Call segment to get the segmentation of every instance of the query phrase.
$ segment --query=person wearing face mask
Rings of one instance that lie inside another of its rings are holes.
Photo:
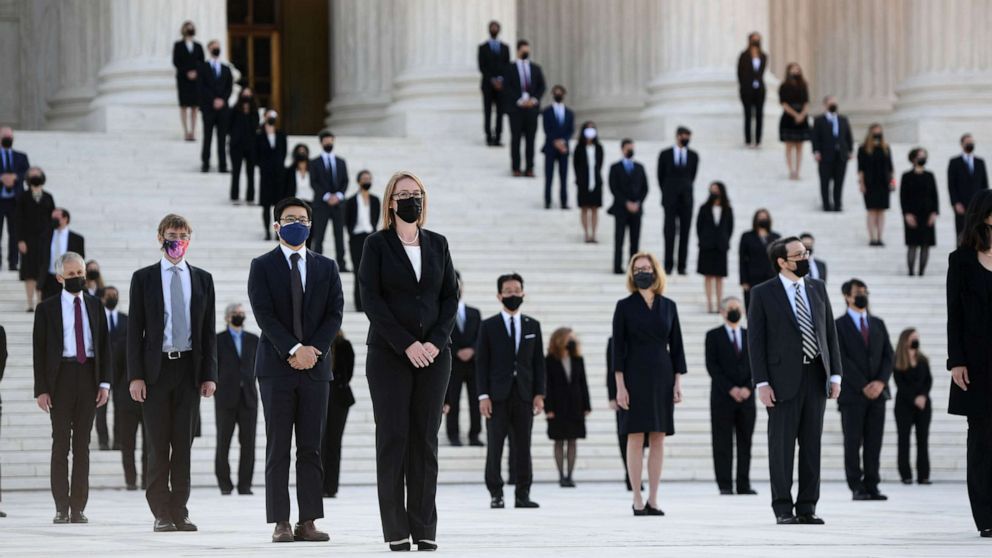
[[[345,261],[344,226],[344,218],[343,203],[345,199],[349,180],[346,160],[333,154],[335,135],[328,130],[322,130],[318,136],[323,151],[310,161],[311,176],[310,181],[314,194],[313,203],[313,224],[311,242],[307,244],[318,254],[323,254],[323,244],[329,220],[333,228],[336,261],[342,273],[349,272]]]
[[[190,457],[194,426],[198,422],[200,397],[213,397],[217,383],[214,282],[211,275],[203,269],[191,266],[186,259],[193,229],[184,217],[169,213],[159,222],[157,240],[163,255],[160,261],[134,272],[131,279],[127,339],[127,363],[130,395],[134,401],[142,404],[145,440],[148,448],[148,471],[146,499],[155,518],[153,528],[154,532],[197,531],[197,526],[190,521],[187,505],[190,493]]]
[[[292,158],[289,166],[285,169],[284,186],[284,191],[288,197],[298,197],[305,200],[312,200],[314,193],[310,183],[310,175],[309,148],[304,143],[297,143],[292,150]]]
[[[518,177],[523,176],[534,177],[534,144],[540,110],[540,99],[544,95],[546,87],[543,72],[539,65],[530,61],[530,46],[528,41],[522,39],[517,42],[517,59],[504,67],[503,73],[501,97],[504,105],[504,110],[509,117],[511,132],[511,167],[513,176]],[[520,144],[523,140],[526,144],[523,172],[521,168]]]
[[[602,168],[604,161],[604,151],[599,139],[595,123],[588,121],[583,123],[577,137],[577,145],[574,153],[573,160],[577,193],[577,204],[580,208],[585,243],[597,243],[596,234],[598,223],[598,211],[602,204],[602,193],[603,185]]]
[[[888,385],[893,369],[893,351],[884,321],[868,313],[868,292],[866,284],[856,278],[843,283],[842,290],[847,306],[847,313],[837,319],[836,326],[844,374],[844,387],[838,400],[843,430],[845,471],[848,484],[855,501],[882,501],[888,498],[879,492],[880,472],[880,455],[884,429],[886,401],[890,398]]]
[[[369,236],[365,241],[358,277],[362,307],[370,323],[367,341],[366,373],[376,426],[376,465],[379,508],[384,539],[392,550],[410,550],[412,540],[420,550],[435,550],[437,530],[436,498],[438,467],[438,435],[446,392],[452,369],[452,356],[449,347],[458,309],[458,286],[447,242],[444,236],[424,228],[428,211],[427,189],[419,177],[408,171],[399,171],[386,183],[382,216],[383,228]]]
[[[498,38],[501,28],[498,21],[489,21],[488,29],[490,38],[479,45],[477,54],[478,66],[481,75],[481,87],[483,98],[484,129],[487,145],[492,146],[501,146],[500,139],[502,131],[504,110],[502,97],[504,68],[510,63],[510,51],[509,46]],[[493,108],[496,113],[495,131],[491,124]]]
[[[89,477],[89,442],[96,409],[108,402],[112,367],[107,319],[99,299],[84,293],[84,259],[78,254],[67,252],[59,257],[56,263],[57,278],[63,289],[61,295],[46,299],[40,303],[35,314],[33,340],[34,362],[34,394],[39,408],[50,415],[52,427],[50,481],[56,507],[55,524],[88,523],[84,512],[88,499]],[[70,448],[72,453],[71,477],[68,462]]]
[[[555,163],[557,163],[559,172],[560,184],[560,200],[562,209],[568,209],[567,197],[567,181],[569,150],[568,142],[574,131],[574,112],[565,106],[564,101],[566,93],[565,87],[559,84],[552,87],[553,104],[542,111],[542,119],[545,136],[545,144],[542,149],[545,156],[545,209],[551,209],[552,189]]]
[[[739,282],[743,290],[745,309],[750,307],[751,288],[775,276],[774,264],[768,260],[768,247],[781,237],[772,230],[772,220],[768,209],[761,208],[755,211],[752,221],[752,229],[742,234],[739,243]]]
[[[373,234],[377,229],[381,212],[381,203],[379,198],[371,193],[372,183],[372,176],[370,171],[362,169],[355,178],[359,186],[358,192],[345,201],[345,221],[349,237],[349,251],[352,261],[352,268],[356,270],[360,268],[364,244],[369,235]],[[354,281],[354,304],[357,312],[362,312],[362,307],[358,281]]]
[[[547,388],[544,408],[548,426],[548,436],[554,443],[554,456],[559,475],[559,483],[561,487],[570,488],[576,486],[572,478],[577,455],[577,439],[586,437],[585,419],[592,411],[581,348],[571,328],[562,327],[552,332],[545,361]],[[567,457],[567,469],[564,463]]]
[[[55,208],[54,197],[43,189],[46,179],[44,172],[39,167],[31,167],[26,174],[26,180],[30,189],[18,195],[15,213],[17,244],[20,255],[19,278],[24,282],[27,302],[27,312],[34,312],[36,292],[40,299],[38,281],[44,278],[43,274],[48,267],[46,263],[46,254],[50,245],[44,243],[46,234],[52,227],[52,215]]]
[[[3,233],[4,223],[6,221],[7,241],[7,252],[8,270],[13,271],[17,270],[19,252],[17,248],[16,215],[17,198],[24,190],[24,181],[26,173],[30,167],[28,156],[24,153],[13,149],[14,134],[12,128],[5,126],[0,128],[0,237]],[[2,257],[2,244],[0,244],[0,260]]]
[[[900,201],[904,224],[908,271],[910,276],[917,275],[922,276],[928,263],[929,251],[936,244],[935,225],[939,212],[939,205],[936,181],[934,175],[925,168],[927,160],[927,151],[919,146],[911,150],[908,157],[913,167],[902,175],[900,186]],[[917,253],[919,254],[919,267],[916,269]]]
[[[707,332],[705,340],[705,363],[711,379],[710,405],[712,448],[716,481],[721,495],[734,495],[732,471],[734,438],[737,446],[736,490],[738,495],[753,495],[757,493],[751,488],[750,479],[751,444],[756,418],[755,400],[751,380],[751,372],[747,347],[747,330],[741,326],[743,310],[741,301],[734,297],[728,297],[720,302],[720,312],[725,324]]]
[[[287,153],[287,138],[285,132],[277,128],[278,115],[274,109],[265,111],[265,119],[261,131],[253,138],[259,168],[260,180],[259,204],[262,208],[262,220],[266,240],[270,240],[270,232],[272,228],[271,208],[279,201],[291,195],[287,190],[285,162]]]
[[[73,252],[79,254],[85,258],[85,242],[83,236],[69,229],[69,225],[71,221],[70,214],[65,208],[55,208],[51,214],[51,225],[42,239],[41,246],[45,253],[42,265],[45,273],[39,274],[39,285],[42,300],[61,293],[62,287],[56,278],[56,263],[61,255],[68,252]]]
[[[141,404],[134,401],[130,395],[127,368],[127,333],[129,317],[119,309],[119,290],[115,287],[109,284],[103,291],[102,300],[108,323],[113,366],[113,378],[111,392],[114,409],[114,433],[115,449],[120,449],[126,490],[135,491],[139,488],[135,458],[138,428],[143,424]],[[147,454],[144,440],[141,449],[141,485],[143,489],[147,476]]]
[[[91,259],[86,262],[86,289],[87,293],[102,299],[104,288],[104,282],[100,270],[99,262]]]
[[[822,207],[825,212],[842,212],[843,184],[848,160],[853,157],[853,138],[847,117],[839,114],[837,100],[833,95],[826,95],[822,101],[826,112],[814,118],[811,140],[814,157],[818,164],[818,170],[820,179]]]
[[[331,351],[333,378],[330,384],[326,421],[321,453],[323,470],[323,497],[335,498],[339,488],[342,441],[350,407],[356,402],[350,383],[353,377],[355,360],[353,345],[345,336],[343,331],[339,330],[331,346]]]
[[[859,187],[864,199],[867,212],[867,224],[870,241],[869,246],[883,247],[882,234],[884,227],[884,215],[890,204],[890,194],[895,188],[895,181],[889,144],[885,141],[881,125],[876,123],[869,125],[866,138],[858,150],[858,167]]]
[[[260,124],[258,110],[252,90],[246,87],[240,92],[236,105],[230,113],[229,136],[229,153],[232,165],[230,195],[230,199],[233,205],[239,205],[240,179],[242,164],[244,162],[247,184],[247,188],[245,201],[249,204],[253,202],[255,195],[256,139],[259,133]],[[268,230],[268,221],[265,222],[266,230]]]
[[[676,145],[662,151],[658,157],[657,172],[662,205],[664,212],[664,238],[665,244],[664,267],[666,274],[671,274],[676,267],[675,248],[675,238],[677,233],[679,239],[677,268],[680,275],[687,275],[688,245],[691,228],[693,204],[693,183],[698,170],[699,160],[698,153],[688,148],[692,133],[687,127],[679,126],[676,131]]]
[[[896,421],[898,444],[897,464],[902,484],[913,484],[913,473],[910,461],[910,437],[915,428],[916,448],[916,470],[918,483],[922,485],[930,485],[930,467],[928,445],[929,431],[932,414],[932,404],[929,396],[933,382],[928,359],[920,349],[920,336],[914,328],[906,328],[900,335],[895,349],[893,377],[897,387],[894,412]]]
[[[244,330],[246,316],[242,304],[232,303],[225,308],[225,320],[227,327],[216,336],[218,375],[218,388],[214,398],[217,436],[214,470],[221,493],[225,495],[231,494],[235,486],[230,477],[229,451],[235,428],[237,426],[240,451],[237,488],[240,495],[250,495],[254,470],[258,396],[255,377],[255,362],[259,336]]]
[[[979,192],[990,188],[984,159],[975,156],[975,140],[971,133],[965,133],[960,139],[962,153],[949,161],[947,173],[949,197],[954,210],[956,234],[960,236],[964,228],[966,210],[972,198]]]
[[[798,63],[793,62],[786,66],[786,79],[779,87],[779,98],[783,112],[780,120],[779,129],[780,140],[786,145],[786,158],[789,171],[789,178],[793,180],[799,180],[802,154],[802,143],[810,138],[810,132],[808,119],[809,103],[809,93],[808,86],[802,75],[802,70]]]
[[[700,207],[696,222],[696,231],[698,239],[699,252],[697,264],[697,272],[705,277],[705,289],[708,313],[715,313],[717,304],[723,299],[723,282],[728,273],[727,255],[729,251],[734,227],[734,217],[732,208],[727,195],[726,187],[721,181],[713,181],[709,187],[709,196],[704,204]]]
[[[757,32],[751,32],[748,36],[748,46],[740,55],[738,61],[737,74],[739,89],[739,94],[744,110],[744,130],[745,146],[759,148],[761,143],[763,119],[763,107],[765,100],[766,90],[763,78],[767,65],[767,53],[761,49],[761,35]],[[754,142],[752,145],[752,116],[754,120]]]
[[[633,140],[626,138],[621,141],[622,159],[611,166],[609,172],[609,185],[613,198],[613,203],[608,212],[615,218],[613,274],[624,275],[622,252],[624,237],[629,229],[629,252],[631,256],[639,252],[640,229],[643,212],[643,202],[648,193],[648,184],[645,169],[640,163],[634,161],[635,147]]]
[[[816,515],[820,480],[820,451],[826,398],[837,399],[841,393],[842,361],[832,309],[823,282],[809,278],[808,252],[798,237],[788,237],[774,242],[768,251],[768,257],[779,275],[751,288],[751,303],[747,310],[749,351],[753,382],[759,399],[768,412],[768,447],[772,508],[778,525],[822,525],[825,521]],[[799,445],[799,489],[795,501],[791,493],[795,449]]]
[[[446,416],[446,429],[450,445],[457,447],[462,445],[459,430],[459,421],[462,386],[465,385],[468,397],[469,427],[468,437],[469,445],[480,447],[485,446],[479,439],[482,428],[480,411],[477,404],[478,398],[475,364],[475,347],[482,319],[479,309],[468,305],[464,301],[464,283],[459,273],[455,271],[459,289],[459,299],[456,317],[456,327],[452,330],[451,347],[453,354],[452,375],[449,383],[443,412]]]
[[[613,317],[613,368],[616,380],[618,407],[626,411],[621,418],[621,432],[627,435],[627,466],[633,497],[633,516],[664,516],[657,502],[665,438],[674,434],[674,406],[682,401],[681,377],[687,370],[681,327],[675,302],[663,295],[666,283],[666,275],[653,255],[646,252],[639,252],[630,259],[626,280],[629,296],[618,301]],[[648,460],[648,500],[643,500],[641,485],[645,437],[650,449]]]
[[[233,89],[233,77],[230,67],[220,59],[221,50],[219,41],[215,39],[209,42],[207,46],[210,57],[198,66],[197,75],[199,102],[203,120],[204,134],[201,152],[201,172],[209,172],[211,143],[215,128],[217,137],[217,155],[219,172],[227,173],[226,151],[228,122],[230,110],[227,104]]]
[[[827,264],[820,258],[814,256],[815,239],[811,233],[807,232],[802,232],[799,237],[806,248],[809,255],[810,267],[809,277],[819,280],[825,283],[827,282]]]
[[[173,44],[172,63],[176,70],[176,80],[181,122],[183,127],[185,141],[195,141],[195,127],[199,100],[198,79],[198,72],[205,60],[204,51],[202,45],[194,40],[195,32],[195,26],[192,21],[184,21],[181,27],[181,39]]]

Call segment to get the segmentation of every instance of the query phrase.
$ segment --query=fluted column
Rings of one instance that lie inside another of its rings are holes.
[[[820,98],[820,81],[817,69],[817,5],[824,3],[820,0],[769,0],[769,70],[778,76],[783,75],[787,64],[797,61],[803,69],[804,76],[809,83],[811,98]]]
[[[97,75],[102,62],[102,39],[99,3],[88,0],[63,0],[57,11],[57,18],[59,39],[58,66],[58,91],[47,100],[49,108],[45,116],[45,127],[49,129],[71,130],[84,128],[90,105],[96,93]]]

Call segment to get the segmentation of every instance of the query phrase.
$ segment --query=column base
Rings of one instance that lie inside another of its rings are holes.
[[[134,59],[123,63],[111,63],[101,70],[98,79],[97,93],[92,102],[86,120],[86,129],[95,131],[133,133],[151,133],[155,134],[174,133],[181,129],[178,119],[176,88],[174,70],[161,64],[161,60],[155,58]]]
[[[82,87],[59,91],[46,101],[50,108],[45,114],[44,128],[50,130],[82,131],[87,129],[87,121],[90,110],[90,106],[95,94],[95,89],[91,87]]]
[[[891,115],[887,120],[887,133],[894,141],[926,144],[950,143],[955,145],[963,133],[971,133],[981,137],[992,136],[992,72],[946,72],[915,76],[901,83],[896,90],[898,100]]]

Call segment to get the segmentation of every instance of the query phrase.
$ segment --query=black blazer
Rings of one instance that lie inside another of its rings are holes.
[[[739,245],[739,268],[740,284],[746,284],[753,287],[762,282],[776,276],[775,272],[769,258],[767,250],[772,243],[781,237],[778,233],[772,232],[767,236],[765,243],[755,231],[751,230],[742,234]]]
[[[51,244],[55,229],[49,228],[43,236],[41,246],[44,255],[39,262],[41,266],[39,277],[41,278],[39,282],[43,286],[47,281],[47,277],[48,271],[52,263],[51,256]],[[67,246],[67,251],[76,253],[85,259],[85,244],[84,237],[70,230],[68,233]]]
[[[832,123],[822,114],[814,118],[811,140],[813,152],[820,154],[822,163],[832,163],[836,156],[846,160],[852,155],[854,143],[850,125],[846,116],[838,115],[838,136],[834,137]]]
[[[704,203],[699,209],[696,221],[696,228],[699,250],[717,250],[723,252],[729,251],[734,225],[734,219],[732,207],[723,207],[719,223],[715,222],[712,210],[712,204]]]
[[[336,337],[331,350],[333,362],[334,377],[330,384],[329,400],[330,404],[347,408],[356,403],[350,383],[353,376],[355,361],[355,356],[352,344],[345,337]]]
[[[564,116],[562,124],[558,123],[553,106],[549,105],[542,111],[542,120],[545,137],[545,143],[542,149],[545,154],[550,155],[556,155],[558,152],[554,145],[554,141],[558,139],[564,140],[567,149],[569,141],[574,132],[574,112],[565,106],[564,112]]]
[[[115,405],[117,402],[116,394],[126,394],[128,401],[131,401],[129,391],[129,383],[127,369],[127,335],[129,316],[125,313],[118,311],[116,329],[110,331],[110,338],[113,366],[113,377],[112,384],[115,391]]]
[[[239,357],[232,334],[226,329],[217,334],[217,342],[218,383],[215,398],[215,404],[217,408],[230,409],[237,409],[242,393],[250,409],[257,409],[258,394],[254,374],[256,355],[259,339],[257,335],[242,330],[242,351]]]
[[[644,166],[634,161],[633,169],[628,175],[621,160],[610,166],[609,177],[609,186],[614,199],[609,213],[614,215],[627,213],[625,202],[634,201],[642,204],[638,214],[643,214],[643,202],[648,193],[648,183]]]
[[[194,41],[192,52],[187,49],[184,40],[179,40],[174,43],[172,58],[172,63],[176,70],[176,76],[185,79],[186,73],[190,70],[197,70],[199,78],[200,65],[205,61],[204,49],[199,42]]]
[[[287,138],[285,133],[279,129],[275,133],[275,147],[271,146],[263,128],[255,137],[255,151],[260,178],[260,205],[274,205],[287,196],[285,194],[285,162],[287,151]]]
[[[676,166],[674,160],[674,148],[669,148],[664,150],[659,154],[657,166],[657,175],[661,196],[662,205],[678,203],[680,195],[687,191],[691,201],[693,183],[698,170],[699,158],[697,152],[687,148],[686,164],[682,166]]]
[[[298,373],[288,362],[290,350],[299,343],[314,347],[321,352],[316,366],[307,372],[314,381],[330,381],[333,376],[329,356],[332,343],[342,323],[344,301],[338,266],[335,261],[309,250],[306,251],[306,273],[303,306],[303,339],[297,339],[293,332],[292,296],[290,286],[290,265],[281,249],[278,245],[275,249],[252,260],[248,280],[248,295],[255,319],[261,330],[254,369],[256,377],[288,377]]]
[[[499,44],[499,53],[494,53],[491,48],[488,40],[479,45],[477,57],[479,70],[482,75],[482,79],[481,86],[484,88],[490,86],[490,80],[502,76],[504,68],[510,63],[510,53],[509,46],[501,41]]]
[[[465,321],[462,332],[457,327],[453,328],[451,336],[452,342],[452,350],[456,352],[465,348],[475,348],[478,340],[481,323],[481,313],[479,309],[466,305],[465,310]],[[454,362],[461,362],[457,357]]]
[[[989,374],[990,366],[990,356],[988,348],[992,343],[992,335],[988,323],[988,318],[992,305],[992,288],[989,283],[989,273],[979,262],[977,254],[974,250],[966,247],[960,247],[950,254],[947,275],[947,370],[960,366],[967,367],[970,382],[968,391],[963,391],[951,381],[948,410],[949,414],[973,417],[988,417],[992,412],[992,379]]]
[[[160,374],[163,349],[165,316],[160,261],[135,272],[132,276],[130,289],[127,336],[127,358],[128,382],[142,378],[149,386],[157,383]],[[211,274],[202,269],[188,265],[191,280],[190,323],[192,338],[193,379],[197,385],[210,381],[217,382],[217,367],[215,321],[215,298],[214,285]]]
[[[929,401],[929,396],[932,386],[933,380],[928,359],[919,355],[917,365],[906,370],[894,370],[893,376],[897,387],[896,398],[897,404],[901,402],[908,405],[912,405],[916,397],[921,395],[925,396]]]
[[[504,320],[501,313],[482,321],[476,351],[476,389],[479,396],[487,395],[495,402],[502,402],[508,400],[516,384],[517,395],[525,401],[529,402],[537,395],[545,395],[546,383],[546,376],[543,339],[539,321],[520,313],[520,343],[514,356],[514,341],[510,337]]]
[[[311,186],[314,192],[314,205],[321,204],[326,206],[323,196],[328,193],[335,194],[339,193],[343,195],[346,191],[349,179],[346,161],[339,157],[332,155],[335,159],[335,172],[333,176],[329,168],[325,167],[322,154],[310,160],[309,166]]]
[[[739,84],[739,91],[741,99],[746,102],[754,101],[756,95],[764,95],[765,91],[765,85],[763,79],[764,74],[767,67],[767,53],[760,51],[760,64],[758,70],[755,72],[752,62],[752,58],[749,49],[745,49],[741,54],[738,61],[737,76]],[[752,82],[756,80],[759,82],[759,88],[755,89]]]
[[[346,228],[350,236],[354,235],[354,230],[357,224],[358,206],[357,198],[361,193],[357,193],[345,201],[345,220]],[[370,220],[373,230],[377,230],[381,213],[381,204],[380,200],[376,195],[370,194],[369,202]]]
[[[34,395],[36,397],[46,393],[54,397],[63,351],[63,321],[61,296],[53,296],[39,303],[35,311],[33,339]],[[92,335],[92,345],[94,353],[94,384],[110,383],[112,378],[112,364],[107,319],[100,300],[83,292],[82,296]]]
[[[617,389],[615,371],[613,365],[613,340],[611,336],[607,341],[606,356],[606,380],[608,395],[608,401],[615,401],[617,397]]]
[[[813,260],[813,263],[817,270],[819,275],[818,279],[826,284],[827,280],[827,264],[818,258]]]
[[[748,344],[753,383],[768,382],[774,391],[777,400],[784,401],[794,398],[799,390],[803,365],[802,341],[799,326],[780,278],[776,276],[751,289],[750,302],[748,309]],[[834,319],[825,286],[822,282],[807,277],[804,281],[807,297],[810,301],[816,336],[828,382],[831,375],[843,375],[842,361]]]
[[[204,61],[199,65],[197,77],[198,78],[199,100],[202,111],[213,111],[213,102],[215,98],[221,98],[224,102],[222,109],[226,109],[233,89],[233,77],[229,64],[220,62],[220,77],[215,76],[214,71],[209,61]]]
[[[843,387],[838,401],[841,406],[868,400],[861,391],[869,383],[877,380],[886,384],[881,397],[886,400],[891,399],[888,384],[892,374],[893,364],[893,351],[884,321],[869,314],[868,319],[869,342],[867,348],[862,336],[850,315],[846,313],[835,321],[844,372]]]
[[[974,173],[970,173],[962,155],[960,155],[951,159],[948,166],[948,188],[952,205],[960,203],[967,207],[975,193],[989,188],[985,164],[983,159],[974,156]]]
[[[504,104],[504,112],[509,113],[526,112],[540,113],[540,101],[546,90],[544,75],[540,65],[530,61],[530,82],[527,90],[530,96],[539,102],[534,107],[525,109],[518,106],[517,102],[522,95],[523,89],[516,63],[512,62],[503,67],[503,91],[502,100]]]
[[[367,343],[371,348],[390,349],[399,355],[405,355],[405,350],[416,341],[429,342],[442,351],[450,344],[451,333],[455,323],[458,299],[458,287],[446,237],[425,229],[420,230],[420,241],[422,268],[421,277],[418,283],[413,267],[394,228],[389,228],[375,232],[366,239],[358,275],[362,305],[370,322]]]
[[[588,182],[588,164],[585,146],[581,142],[577,144],[573,154],[573,166],[576,183],[580,190],[586,190],[599,188],[603,185],[602,169],[604,158],[604,149],[600,143],[595,143],[595,184],[590,188]]]
[[[722,325],[707,332],[705,339],[705,362],[707,370],[712,379],[711,388],[711,395],[724,397],[730,400],[729,391],[735,387],[743,387],[752,388],[751,371],[747,343],[748,337],[746,328],[739,327],[741,350],[739,357],[733,345],[725,327]]]
[[[260,128],[260,121],[257,109],[253,102],[248,113],[243,112],[240,102],[232,110],[230,117],[230,122],[228,127],[229,145],[232,151],[239,151],[250,161],[254,161],[256,149],[256,141]]]
[[[30,167],[28,156],[22,152],[10,149],[10,160],[4,167],[4,158],[0,156],[0,174],[7,173],[12,173],[17,174],[13,188],[17,195],[25,191],[24,182],[25,175]],[[6,188],[6,187],[0,184],[0,188]],[[0,152],[4,149],[0,147]]]

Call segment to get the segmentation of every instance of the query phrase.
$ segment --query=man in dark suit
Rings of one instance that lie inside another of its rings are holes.
[[[114,408],[114,440],[121,452],[126,489],[133,491],[138,489],[138,483],[135,456],[138,429],[143,423],[141,405],[133,400],[130,395],[127,371],[127,341],[128,315],[119,310],[119,291],[115,286],[109,285],[104,288],[101,298],[107,317],[111,348],[113,378],[111,392]],[[146,447],[143,440],[141,452],[141,483],[143,488],[146,481],[147,463]]]
[[[560,200],[562,209],[568,209],[567,196],[567,183],[569,148],[569,141],[574,131],[574,112],[564,105],[565,89],[563,85],[554,85],[552,89],[553,103],[542,112],[543,127],[545,134],[545,144],[542,149],[545,156],[545,209],[551,209],[552,185],[554,174],[554,165],[558,163],[560,183]]]
[[[810,272],[809,277],[827,283],[827,264],[820,259],[814,257],[815,239],[811,233],[807,232],[802,232],[799,238],[806,248],[809,255],[810,267]]]
[[[445,405],[446,423],[448,438],[451,446],[461,446],[459,427],[459,415],[462,386],[464,384],[468,394],[470,421],[468,437],[470,446],[484,446],[479,438],[481,431],[481,417],[477,403],[478,399],[476,380],[475,355],[475,344],[478,339],[481,322],[481,312],[476,308],[468,306],[463,302],[464,286],[460,274],[456,272],[459,290],[459,300],[456,318],[456,326],[451,333],[451,350],[453,354],[451,377],[449,382]]]
[[[839,114],[837,101],[834,96],[828,95],[822,100],[826,111],[815,118],[812,135],[812,146],[814,157],[818,163],[821,189],[822,206],[824,211],[842,211],[842,192],[847,163],[853,156],[854,143],[848,118]],[[833,183],[832,195],[830,188]]]
[[[733,445],[736,436],[737,456],[737,494],[756,495],[750,484],[751,445],[756,417],[755,403],[751,380],[751,373],[747,347],[747,332],[740,324],[743,313],[741,300],[729,296],[721,302],[720,312],[724,319],[723,325],[708,332],[705,339],[705,359],[707,370],[712,379],[710,400],[712,447],[716,479],[721,495],[733,494],[732,479]]]
[[[530,61],[530,46],[526,40],[518,40],[517,45],[517,59],[512,63],[505,66],[503,73],[503,90],[501,94],[505,112],[509,116],[511,132],[511,164],[513,176],[534,177],[534,144],[540,112],[540,100],[546,88],[543,72],[539,65]],[[522,139],[526,142],[525,153],[525,170],[521,173],[520,144]]]
[[[2,381],[8,356],[7,341],[5,329],[0,325],[0,381]],[[2,399],[0,399],[0,419],[2,419]],[[6,513],[0,510],[0,518],[6,517]],[[0,501],[2,501],[2,493],[0,493]],[[0,473],[0,479],[2,479],[2,473]]]
[[[868,313],[868,289],[863,281],[852,279],[843,284],[842,290],[847,306],[847,313],[835,320],[843,366],[845,387],[838,401],[843,426],[845,471],[848,484],[856,501],[888,500],[878,489],[880,478],[880,456],[885,420],[886,400],[890,399],[888,383],[893,371],[893,351],[885,324],[882,320]]]
[[[42,300],[59,294],[63,288],[56,278],[56,263],[61,255],[71,251],[85,258],[85,244],[84,237],[68,229],[71,221],[69,212],[62,208],[56,208],[52,213],[52,218],[55,228],[49,229],[42,242],[42,248],[48,250],[47,256],[43,261],[44,275],[40,285],[42,292]]]
[[[189,520],[187,505],[190,493],[190,458],[194,424],[198,416],[200,396],[210,398],[216,390],[217,375],[214,284],[211,275],[204,270],[189,265],[185,258],[193,230],[187,220],[179,215],[169,214],[160,221],[157,234],[164,256],[159,262],[138,270],[132,275],[127,336],[127,363],[130,395],[134,400],[142,404],[145,440],[148,449],[148,472],[146,498],[155,517],[154,532],[196,531],[198,527]]]
[[[675,266],[675,244],[676,230],[679,237],[678,260],[677,268],[680,275],[686,274],[693,204],[693,183],[698,170],[699,158],[696,152],[688,148],[692,133],[687,127],[679,126],[676,132],[676,141],[675,146],[662,151],[658,157],[657,174],[662,197],[662,206],[664,210],[664,234],[665,244],[664,267],[667,274],[671,274]]]
[[[965,133],[960,140],[962,154],[951,159],[948,166],[948,189],[955,216],[956,235],[960,236],[964,226],[966,209],[975,193],[990,188],[984,160],[974,155],[975,143],[973,136],[969,133]]]
[[[512,431],[512,450],[516,463],[515,508],[538,508],[538,504],[529,498],[532,479],[531,436],[534,416],[543,411],[546,383],[543,341],[539,321],[519,313],[519,309],[525,297],[523,278],[515,273],[500,276],[497,281],[498,297],[503,307],[500,313],[487,319],[481,324],[476,352],[476,373],[480,412],[487,422],[488,442],[485,477],[487,487],[491,495],[491,508],[503,508],[502,452],[508,431]]]
[[[8,269],[12,271],[16,270],[19,258],[19,252],[17,248],[17,241],[15,215],[17,196],[24,191],[24,178],[30,166],[27,154],[13,149],[13,130],[9,127],[1,127],[0,132],[0,236],[2,236],[4,222],[6,221],[8,260]],[[2,259],[2,244],[0,244],[0,259]]]
[[[64,288],[60,296],[48,298],[39,304],[35,313],[33,337],[34,391],[39,408],[51,414],[52,440],[50,479],[57,512],[53,521],[57,524],[89,522],[83,513],[88,499],[89,467],[89,441],[96,408],[105,405],[109,397],[111,374],[110,342],[106,317],[99,300],[83,292],[85,284],[85,262],[79,254],[68,252],[60,256],[56,264],[56,278]],[[70,488],[68,457],[71,445],[73,458]]]
[[[613,196],[613,204],[609,210],[615,220],[615,240],[613,270],[615,274],[625,274],[625,268],[622,251],[625,233],[629,230],[630,239],[629,246],[631,256],[637,253],[639,248],[640,229],[643,212],[642,204],[648,193],[648,184],[645,170],[641,164],[634,161],[634,142],[630,139],[623,139],[621,143],[623,158],[610,167],[609,176],[609,186]]]
[[[494,20],[489,23],[490,39],[479,45],[478,50],[478,68],[482,75],[481,84],[483,99],[484,129],[487,145],[492,146],[501,146],[500,139],[502,131],[504,107],[501,94],[503,89],[503,71],[510,61],[509,46],[498,39],[501,28],[500,23]],[[496,112],[495,131],[491,125],[491,115],[494,108]]]
[[[349,236],[349,250],[353,265],[352,269],[358,270],[360,265],[365,241],[369,235],[377,230],[381,212],[381,203],[379,198],[370,192],[372,185],[372,176],[369,170],[360,170],[356,178],[360,190],[354,195],[345,201],[345,221]],[[359,290],[359,282],[356,278],[354,282],[354,301],[356,312],[363,311]]]
[[[323,152],[309,162],[310,180],[314,195],[312,210],[313,215],[312,234],[308,239],[308,247],[318,254],[323,254],[323,243],[329,219],[333,227],[336,263],[341,273],[349,272],[345,261],[344,234],[344,214],[343,207],[349,178],[345,160],[332,154],[336,137],[328,130],[322,130],[319,137]]]
[[[823,283],[809,278],[808,254],[802,242],[795,236],[774,241],[769,250],[769,258],[779,275],[752,288],[748,316],[748,345],[753,380],[760,400],[768,412],[769,463],[773,510],[778,524],[802,524],[817,525],[825,523],[815,513],[819,495],[821,438],[826,398],[836,399],[840,395],[842,367],[840,352],[831,306]],[[792,498],[793,460],[797,439],[799,446],[799,490],[795,503]]]
[[[210,155],[212,136],[216,128],[217,134],[217,151],[219,172],[223,173],[227,172],[226,146],[227,130],[230,110],[228,103],[233,87],[233,77],[230,67],[220,60],[220,43],[216,40],[211,40],[207,46],[209,57],[200,67],[197,73],[198,79],[199,99],[204,128],[203,142],[201,152],[201,171],[205,173],[209,171]]]
[[[255,459],[255,443],[258,395],[254,373],[255,358],[259,337],[243,329],[246,315],[241,304],[231,303],[225,310],[226,329],[217,335],[218,389],[215,395],[215,416],[218,439],[215,456],[215,474],[222,494],[230,495],[234,487],[230,477],[229,451],[236,425],[240,450],[237,493],[250,496]]]
[[[332,375],[330,355],[331,344],[341,326],[343,314],[343,296],[338,269],[334,261],[306,249],[305,242],[310,230],[311,208],[299,198],[285,198],[274,207],[274,229],[280,240],[278,248],[252,260],[248,282],[248,294],[255,318],[262,332],[255,366],[266,422],[266,458],[265,477],[267,522],[276,524],[272,542],[329,541],[329,535],[316,529],[314,520],[323,517],[321,448]],[[290,525],[289,475],[294,428],[296,436],[296,476],[299,520],[294,529]]]

